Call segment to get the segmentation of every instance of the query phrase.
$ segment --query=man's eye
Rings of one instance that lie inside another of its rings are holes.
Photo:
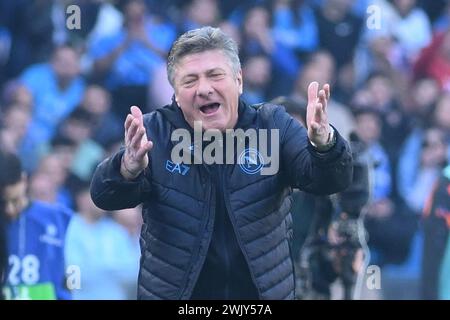
[[[221,78],[223,75],[223,73],[214,73],[210,75],[212,76],[210,77],[215,78]]]
[[[189,80],[185,80],[183,84],[183,85],[187,86],[192,85],[195,81],[195,79],[187,79]]]

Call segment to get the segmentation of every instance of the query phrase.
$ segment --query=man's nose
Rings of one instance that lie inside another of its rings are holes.
[[[210,81],[207,80],[209,79],[201,78],[200,77],[199,82],[197,89],[197,95],[203,98],[208,98],[208,96],[212,94],[214,89],[213,88],[210,82]]]

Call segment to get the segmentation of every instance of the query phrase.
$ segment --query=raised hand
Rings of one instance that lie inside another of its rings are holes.
[[[141,110],[135,106],[131,106],[131,112],[127,117],[125,121],[125,151],[122,160],[120,172],[125,179],[132,179],[136,177],[147,167],[149,162],[148,153],[153,147],[152,141],[148,140],[143,122],[143,116]]]
[[[319,85],[316,81],[309,83],[308,89],[307,120],[308,136],[311,142],[317,147],[325,146],[329,141],[330,132],[331,128],[328,121],[327,112],[327,103],[330,96],[330,88],[329,84],[325,84],[322,89],[318,92]]]

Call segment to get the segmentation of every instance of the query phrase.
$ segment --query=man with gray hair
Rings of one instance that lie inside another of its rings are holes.
[[[325,84],[320,91],[318,82],[310,83],[307,110],[307,130],[280,107],[268,104],[248,105],[240,99],[243,83],[237,45],[218,28],[205,27],[182,34],[173,45],[168,58],[167,68],[169,80],[175,91],[173,103],[144,116],[138,107],[133,106],[125,121],[125,147],[116,154],[102,162],[95,171],[91,187],[91,195],[96,205],[106,210],[129,208],[143,203],[143,226],[141,232],[141,256],[138,289],[138,299],[293,299],[295,283],[290,248],[291,236],[290,194],[293,187],[317,194],[332,194],[345,189],[352,180],[352,159],[347,143],[328,122],[326,108],[330,93],[329,85]],[[181,143],[175,137],[185,137],[185,133],[192,134],[185,149],[184,162],[174,160],[172,150]],[[264,174],[268,152],[279,155],[280,162],[275,173]],[[259,147],[249,148],[243,130],[257,132]],[[241,153],[234,145],[227,142],[232,138],[245,143]],[[198,156],[209,152],[214,161],[200,161]],[[199,142],[196,138],[200,133],[204,138]]]

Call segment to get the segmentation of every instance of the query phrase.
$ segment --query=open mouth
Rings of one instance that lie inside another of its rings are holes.
[[[215,102],[213,103],[205,104],[199,108],[202,114],[209,115],[213,114],[219,109],[220,105],[219,103]]]

